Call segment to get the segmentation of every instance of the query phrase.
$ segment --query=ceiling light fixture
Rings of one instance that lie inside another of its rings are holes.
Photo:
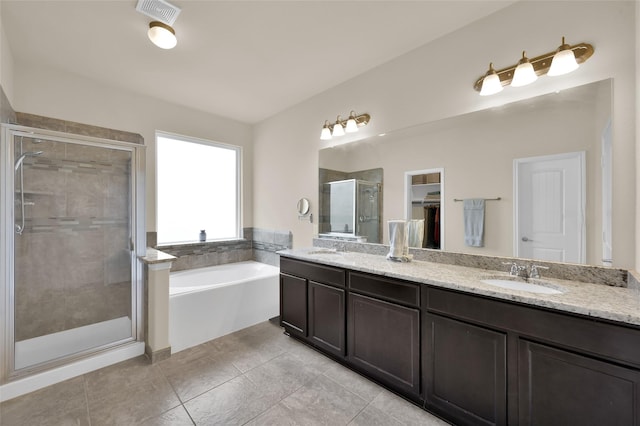
[[[172,27],[181,11],[181,9],[169,3],[165,0],[138,0],[136,7],[137,11],[153,19],[149,24],[148,37],[155,45],[163,49],[171,49],[176,46],[177,42],[175,31]]]
[[[175,35],[175,30],[170,26],[159,21],[152,21],[149,25],[148,36],[151,41],[157,46],[163,49],[171,49],[175,47],[177,43],[177,39]]]
[[[561,46],[556,50],[528,60],[524,52],[521,60],[517,64],[495,71],[491,63],[487,73],[475,81],[474,89],[484,96],[499,93],[498,84],[502,87],[510,85],[516,87],[529,84],[542,75],[556,76],[566,74],[574,70],[593,55],[594,49],[591,44],[582,43],[571,46],[566,44],[563,36]],[[520,78],[529,76],[523,80]]]
[[[357,132],[359,128],[368,124],[370,120],[370,115],[365,113],[365,114],[358,115],[352,110],[347,120],[342,120],[340,116],[337,116],[335,123],[330,123],[327,119],[325,122],[322,129],[320,137],[321,140],[329,140],[333,137],[341,136],[347,133]]]

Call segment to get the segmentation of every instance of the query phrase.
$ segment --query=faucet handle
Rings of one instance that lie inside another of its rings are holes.
[[[503,265],[510,265],[510,272],[509,270],[510,275],[514,276],[518,276],[519,270],[519,268],[515,261],[511,262],[502,262]]]
[[[540,278],[540,273],[539,271],[540,269],[549,270],[549,267],[538,265],[533,264],[530,268],[530,277],[533,278]]]

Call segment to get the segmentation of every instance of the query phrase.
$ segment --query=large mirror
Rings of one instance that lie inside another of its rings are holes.
[[[407,173],[411,171],[442,170],[446,193],[441,200],[441,249],[460,253],[537,258],[536,250],[518,253],[518,245],[522,238],[532,241],[515,228],[521,219],[513,216],[520,210],[526,210],[536,218],[542,218],[549,203],[537,202],[535,206],[516,207],[518,196],[529,190],[514,189],[514,176],[519,166],[535,160],[574,155],[582,159],[581,182],[576,188],[582,192],[583,211],[576,212],[582,222],[579,229],[582,252],[580,260],[558,258],[553,260],[611,266],[611,252],[621,248],[612,238],[612,171],[616,165],[611,159],[612,142],[611,135],[612,80],[605,80],[506,105],[395,131],[356,142],[319,150],[319,165],[321,172],[330,170],[348,173],[381,168],[384,174],[383,201],[380,216],[385,225],[387,220],[412,218],[407,202]],[[458,201],[469,198],[486,199],[483,247],[470,247],[465,245],[463,203]],[[547,176],[537,188],[538,200],[553,199],[555,181]],[[382,226],[384,244],[388,242],[388,227]],[[630,267],[616,263],[614,258],[613,267]],[[543,260],[552,260],[545,254],[539,254]],[[613,227],[633,224],[614,223]],[[628,176],[630,185],[634,177]]]

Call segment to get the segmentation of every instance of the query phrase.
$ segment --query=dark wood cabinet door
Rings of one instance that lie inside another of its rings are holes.
[[[350,292],[347,319],[348,360],[356,367],[362,370],[367,374],[403,393],[419,397],[420,389],[420,345],[419,320],[420,316],[418,310],[356,294]]]
[[[503,425],[507,423],[507,405],[506,334],[432,314],[425,314],[423,320],[423,382],[426,406],[445,415],[457,424],[482,425]]]
[[[288,333],[304,337],[307,337],[307,280],[286,274],[280,274],[280,314],[281,324]]]
[[[314,345],[318,346],[326,351],[342,357],[345,353],[345,290],[310,281],[308,282],[308,303],[309,331],[308,336]]]
[[[519,425],[578,425],[582,426],[595,425],[640,425],[640,371],[521,339],[519,343]]]

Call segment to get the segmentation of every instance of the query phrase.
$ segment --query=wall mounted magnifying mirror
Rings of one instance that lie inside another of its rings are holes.
[[[310,224],[313,220],[313,216],[310,212],[310,201],[306,198],[300,198],[297,203],[298,219],[301,220],[308,220]]]
[[[299,215],[306,215],[309,213],[310,207],[310,203],[308,199],[306,198],[301,198],[297,203],[297,208]]]

